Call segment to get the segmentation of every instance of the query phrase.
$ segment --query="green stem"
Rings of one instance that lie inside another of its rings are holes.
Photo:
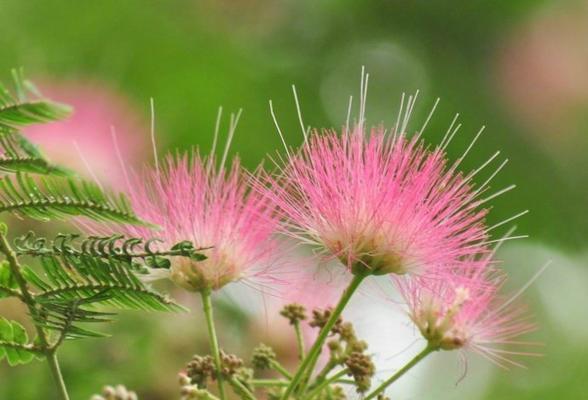
[[[302,378],[298,386],[295,390],[295,392],[302,393],[305,391],[312,377],[313,370],[309,369],[307,369]],[[309,366],[310,365],[315,365],[315,364],[320,356],[322,351],[322,349],[321,349],[310,362]]]
[[[255,396],[251,392],[250,390],[234,377],[232,376],[228,378],[229,382],[233,387],[238,394],[242,395],[244,399],[251,400],[256,400]]]
[[[5,232],[0,232],[0,250],[5,256],[10,268],[11,272],[21,291],[19,298],[27,307],[31,316],[37,315],[36,303],[30,291],[27,283],[21,273],[21,267],[18,261],[16,254],[12,249],[5,236]],[[67,390],[59,365],[55,351],[57,349],[51,348],[48,338],[45,332],[40,326],[34,323],[41,349],[45,356],[49,365],[53,378],[58,389],[62,400],[69,400],[69,396]]]
[[[3,287],[0,287],[0,293],[4,293],[9,297],[15,297],[24,302],[23,297],[19,291]]]
[[[281,398],[282,400],[286,400],[298,386],[307,371],[309,370],[311,374],[323,345],[333,327],[354,293],[366,276],[364,275],[355,275],[349,285],[343,293],[339,302],[331,314],[327,322],[320,332],[319,335],[301,364],[298,369],[294,377]]]
[[[304,359],[305,355],[305,346],[304,339],[299,321],[295,321],[294,326],[296,337],[299,356],[299,360],[301,361]]]
[[[222,368],[218,341],[215,328],[211,298],[211,289],[205,289],[200,292],[201,294],[203,306],[203,310],[205,317],[208,330],[211,351],[217,373],[217,378],[219,394],[221,400],[225,400],[226,398],[221,372]]]
[[[321,394],[322,390],[329,386],[330,384],[334,383],[347,374],[348,374],[349,370],[345,368],[334,375],[330,378],[324,380],[315,388],[309,392],[308,396],[304,397],[307,399],[311,399],[316,395]]]
[[[289,382],[285,380],[275,379],[253,379],[248,382],[252,385],[259,387],[283,387],[288,386]]]
[[[436,348],[428,345],[425,349],[415,356],[415,357],[388,379],[375,389],[368,395],[363,400],[370,400],[374,398],[385,390],[389,386],[401,377],[412,368],[432,352],[436,350]]]
[[[316,375],[314,383],[310,385],[309,389],[312,389],[318,385],[325,380],[327,376],[337,365],[337,361],[331,357],[320,372]]]
[[[292,379],[292,376],[290,372],[283,367],[280,363],[275,360],[272,360],[271,363],[271,367],[286,378],[288,379]]]
[[[50,369],[55,381],[56,382],[63,400],[69,400],[69,396],[67,390],[60,367],[55,351],[51,351],[47,356],[47,360],[49,364]]]

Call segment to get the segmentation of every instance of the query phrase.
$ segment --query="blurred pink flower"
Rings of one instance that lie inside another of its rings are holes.
[[[577,145],[585,136],[585,111],[588,104],[588,76],[585,72],[588,68],[588,53],[586,45],[588,34],[588,8],[585,4],[571,4],[555,9],[551,7],[542,10],[506,37],[503,45],[497,55],[497,70],[498,88],[508,105],[508,111],[528,128],[526,132],[531,135],[550,152],[565,150],[569,153],[578,151],[580,156],[584,157],[585,147]]]
[[[67,120],[41,125],[28,126],[23,132],[27,137],[39,146],[51,161],[71,168],[82,175],[89,176],[88,167],[101,182],[119,189],[123,187],[124,182],[114,148],[111,133],[112,128],[116,129],[120,150],[129,164],[136,164],[143,161],[147,147],[146,135],[148,131],[143,120],[123,95],[112,90],[103,84],[95,82],[65,82],[49,81],[45,83],[41,81],[39,88],[45,96],[60,102],[73,106],[74,112]]]

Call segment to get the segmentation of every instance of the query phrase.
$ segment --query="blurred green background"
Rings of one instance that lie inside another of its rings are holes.
[[[231,150],[252,168],[281,146],[269,113],[268,100],[272,98],[280,125],[290,145],[302,141],[290,84],[296,84],[305,123],[315,127],[340,127],[344,121],[348,96],[359,92],[360,66],[365,65],[370,75],[367,118],[370,123],[394,123],[401,93],[421,90],[410,129],[417,130],[438,96],[442,101],[426,133],[427,141],[439,142],[457,111],[464,125],[448,150],[452,157],[460,156],[482,124],[487,130],[463,164],[467,170],[477,167],[498,149],[510,162],[492,183],[495,190],[516,182],[518,189],[494,201],[489,223],[495,223],[528,208],[532,212],[518,221],[518,231],[531,237],[504,247],[501,255],[514,287],[523,284],[547,259],[554,262],[526,295],[541,325],[536,337],[546,343],[543,358],[528,360],[529,370],[504,371],[473,361],[465,381],[455,386],[462,371],[456,356],[439,358],[406,379],[411,386],[396,393],[394,398],[503,399],[588,399],[588,311],[588,156],[588,1],[517,1],[283,0],[228,0],[206,1],[103,0],[92,2],[0,0],[0,76],[7,80],[10,68],[22,66],[39,87],[54,97],[92,111],[94,93],[107,92],[100,100],[101,113],[80,121],[61,137],[55,133],[43,139],[48,147],[64,148],[76,140],[91,162],[95,152],[105,156],[95,163],[108,165],[114,162],[109,126],[114,124],[120,142],[134,165],[149,161],[149,97],[154,97],[159,150],[197,146],[204,152],[210,151],[218,106],[222,105],[226,113],[244,109]],[[176,398],[175,375],[187,360],[206,343],[195,313],[185,316],[140,316],[130,313],[108,328],[116,338],[68,344],[62,354],[64,371],[74,399],[86,399],[105,383],[123,383],[138,390],[144,400]],[[11,369],[0,366],[0,399],[50,399],[51,387],[43,363]],[[234,352],[259,336],[236,302],[226,301],[221,335]],[[14,304],[0,303],[3,314],[20,315]],[[391,339],[374,352],[400,348]],[[187,297],[183,303],[197,311],[199,303]],[[363,328],[368,336],[375,323]]]

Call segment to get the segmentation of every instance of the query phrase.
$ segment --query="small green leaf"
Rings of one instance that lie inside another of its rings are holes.
[[[190,258],[196,261],[203,261],[207,259],[207,256],[203,254],[194,252],[190,256]]]
[[[169,269],[171,266],[171,262],[166,258],[158,256],[153,256],[151,257],[147,257],[145,260],[146,265],[150,268],[157,269]]]
[[[179,251],[182,256],[188,257],[196,261],[204,261],[207,257],[202,254],[197,252],[192,242],[188,241],[182,241],[175,244],[171,249],[173,251]]]
[[[9,321],[2,317],[0,317],[0,360],[5,357],[11,366],[29,363],[39,354],[39,350],[32,345],[28,343],[28,336],[23,326],[14,321]]]
[[[28,336],[25,329],[19,324],[14,322],[12,323],[13,333],[13,341],[20,344],[28,344]],[[23,364],[28,363],[33,360],[34,354],[31,352],[21,348],[16,349],[18,356],[18,362]]]
[[[186,240],[177,243],[171,247],[171,250],[190,251],[194,249],[194,246],[192,242]]]
[[[2,287],[9,290],[14,290],[18,287],[17,283],[12,274],[9,263],[5,260],[0,263],[0,298],[7,297],[11,294],[6,291],[2,291]]]

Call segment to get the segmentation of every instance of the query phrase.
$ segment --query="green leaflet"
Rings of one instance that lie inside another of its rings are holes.
[[[13,366],[20,364],[25,364],[30,362],[37,356],[41,354],[40,350],[31,344],[29,344],[28,336],[23,326],[14,321],[10,321],[0,316],[0,360],[6,358],[9,365]]]
[[[70,107],[43,99],[34,86],[28,81],[26,81],[20,71],[13,70],[14,85],[16,90],[14,95],[0,82],[0,128],[15,128],[36,123],[40,123],[53,121],[65,118],[72,112]]]
[[[18,292],[17,288],[18,286],[11,272],[8,262],[4,260],[4,261],[0,262],[0,299],[4,297],[10,297],[13,293]]]
[[[66,255],[59,257],[48,256],[40,258],[46,277],[42,285],[42,291],[36,296],[36,300],[41,303],[46,303],[56,301],[65,302],[91,298],[101,293],[109,295],[97,303],[107,304],[119,309],[131,309],[149,311],[180,311],[184,309],[165,296],[148,287],[137,277],[128,263],[117,259],[103,259],[85,255],[79,256]]]
[[[44,221],[52,219],[62,219],[73,216],[84,216],[97,221],[148,225],[134,214],[128,201],[123,194],[115,195],[104,191],[94,184],[80,179],[45,176],[36,178],[28,174],[18,173],[14,176],[5,176],[0,179],[0,212],[10,212],[21,217],[28,217]]]
[[[63,167],[50,163],[34,145],[18,132],[0,127],[0,171],[9,172],[22,172],[63,176],[71,176],[75,174]]]
[[[37,325],[44,328],[60,332],[68,338],[94,337],[102,334],[82,328],[79,323],[89,323],[108,322],[113,314],[102,311],[95,306],[107,306],[118,309],[173,312],[184,311],[185,309],[168,298],[149,287],[137,278],[130,263],[119,259],[107,259],[86,255],[63,255],[59,256],[40,256],[43,273],[43,277],[27,267],[23,268],[23,275],[30,284],[38,288],[38,292],[34,296],[35,301],[42,307],[43,312],[33,316]]]

